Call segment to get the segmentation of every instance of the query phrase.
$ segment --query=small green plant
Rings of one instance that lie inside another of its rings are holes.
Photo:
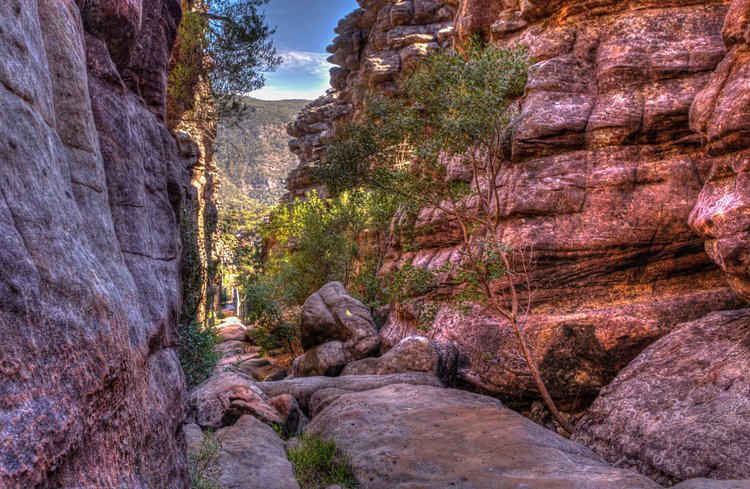
[[[271,426],[274,431],[280,439],[287,440],[294,434],[292,433],[291,433],[286,429],[284,425],[276,423],[273,423]]]
[[[296,324],[284,321],[263,326],[257,325],[252,329],[248,333],[253,342],[260,348],[260,354],[264,356],[268,355],[272,355],[278,350],[285,350],[294,357],[296,351],[294,345],[300,335],[299,329]]]
[[[226,367],[224,369],[225,372],[239,372],[240,368],[247,360],[243,359],[239,359]]]
[[[406,263],[395,271],[381,277],[384,289],[388,291],[388,295],[390,302],[401,302],[409,298],[422,296],[429,292],[436,284],[435,274],[426,268],[413,266],[411,263]]]
[[[415,306],[415,310],[417,317],[417,324],[416,329],[421,332],[427,333],[431,330],[441,306],[438,303],[430,301],[426,301]]]
[[[217,461],[221,447],[220,443],[213,432],[205,432],[201,445],[197,450],[188,454],[188,458],[190,475],[191,489],[222,489],[217,480],[218,474],[218,468]]]
[[[180,334],[179,355],[180,361],[185,377],[187,387],[191,388],[199,384],[208,378],[219,360],[219,354],[213,349],[217,343],[217,333],[215,329],[209,326],[203,326],[195,321],[180,324]]]
[[[486,352],[481,355],[481,359],[486,362],[488,362],[492,361],[495,357],[496,356],[488,352]]]
[[[297,444],[288,449],[288,457],[294,468],[297,479],[302,489],[318,489],[337,484],[345,488],[358,488],[358,483],[352,471],[350,459],[338,450],[334,442],[323,438],[318,434],[304,434]]]

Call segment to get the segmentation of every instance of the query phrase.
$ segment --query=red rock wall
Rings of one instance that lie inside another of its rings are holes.
[[[414,12],[430,1],[401,2],[361,2],[363,8],[340,23],[331,59],[342,67],[332,72],[333,96],[356,109],[363,90],[392,91],[396,50],[400,64],[406,52],[402,42],[416,42],[422,53],[450,41],[451,35],[460,43],[475,33],[498,45],[524,44],[535,60],[513,129],[511,165],[497,182],[504,204],[503,240],[534,253],[533,310],[525,330],[554,396],[570,406],[582,407],[645,347],[680,323],[702,317],[708,312],[741,306],[727,285],[727,277],[708,256],[724,267],[738,290],[748,277],[746,242],[735,233],[743,226],[745,198],[716,198],[741,192],[741,158],[734,153],[744,138],[741,60],[747,49],[744,27],[726,27],[727,54],[722,31],[729,1],[625,0],[568,1],[468,0],[442,5],[455,11],[455,36],[439,16],[418,20]],[[435,339],[456,341],[462,356],[460,375],[467,386],[523,402],[535,396],[534,387],[517,352],[516,341],[510,330],[476,309],[467,317],[444,307],[438,315],[431,334]],[[421,266],[438,267],[454,255],[452,229],[438,216],[425,211],[417,224],[425,234],[416,252],[407,252],[395,238],[385,270],[408,261]],[[382,332],[387,346],[416,331],[410,307],[396,308]],[[319,154],[334,124],[320,116],[297,142],[301,154]],[[722,216],[736,206],[735,217],[707,227],[701,221],[702,209],[715,210],[720,200]],[[422,22],[435,29],[432,42],[415,34]],[[715,169],[720,158],[735,162],[734,175]],[[748,16],[746,3],[732,6],[731,18]],[[713,239],[712,233],[723,232],[732,239]],[[409,19],[401,23],[401,11],[412,11]],[[315,140],[315,151],[307,144],[305,137]],[[694,231],[710,237],[704,253],[704,238]],[[735,84],[721,84],[728,76]]]
[[[0,428],[0,487],[187,487],[188,477],[181,427],[185,394],[175,347],[180,300],[179,261],[181,250],[177,220],[184,185],[177,145],[163,122],[168,59],[180,17],[179,0],[126,1],[104,0],[3,0],[0,4],[0,198]]]
[[[711,169],[688,222],[693,229],[706,239],[706,252],[727,274],[730,283],[737,293],[746,300],[750,300],[750,184],[748,177],[750,154],[750,88],[747,81],[750,76],[750,0],[734,0],[724,22],[723,34],[726,50],[724,57],[704,87],[697,95],[690,111],[690,124],[692,129],[700,135],[711,161]]]
[[[688,219],[713,164],[687,120],[691,105],[725,54],[720,30],[727,10],[726,2],[625,1],[569,2],[494,2],[492,13],[484,1],[463,0],[459,8],[456,36],[461,39],[478,32],[495,43],[506,46],[518,42],[528,47],[534,61],[514,129],[511,165],[497,182],[505,205],[505,224],[501,237],[515,247],[531,250],[535,258],[533,308],[525,329],[554,397],[562,400],[586,402],[643,348],[677,324],[697,318],[712,310],[734,308],[737,304],[723,276],[703,251],[703,240],[688,227]],[[476,311],[468,319],[445,310],[437,318],[434,336],[458,342],[464,359],[461,374],[470,385],[509,398],[533,396],[533,388],[518,359],[510,331]],[[450,258],[451,242],[435,243],[434,234],[416,254],[400,254],[397,242],[392,259],[436,267]],[[396,313],[386,326],[384,334],[393,343],[412,329],[407,316]],[[420,225],[440,226],[439,216],[427,216]]]

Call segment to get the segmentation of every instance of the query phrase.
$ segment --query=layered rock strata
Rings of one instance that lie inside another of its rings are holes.
[[[750,188],[747,181],[750,161],[750,89],[746,83],[750,73],[750,0],[734,0],[727,14],[722,32],[725,45],[725,55],[705,86],[696,97],[690,111],[690,126],[700,136],[711,163],[710,171],[690,217],[690,226],[706,239],[705,250],[726,274],[734,290],[746,300],[750,300]]]
[[[703,251],[703,240],[688,227],[688,219],[713,163],[688,123],[690,106],[725,53],[720,31],[727,9],[724,1],[677,6],[674,2],[612,2],[588,9],[580,2],[560,2],[541,8],[507,6],[494,21],[480,2],[465,1],[461,6],[464,21],[456,26],[461,38],[477,32],[503,47],[518,43],[526,45],[534,61],[514,125],[509,164],[496,183],[503,207],[504,223],[500,238],[509,246],[532,253],[533,312],[526,320],[525,333],[555,399],[584,403],[647,345],[671,330],[674,325],[701,317],[710,311],[737,307],[723,277]],[[462,376],[471,386],[509,398],[534,396],[534,390],[517,355],[516,340],[504,324],[487,317],[478,308],[466,319],[445,308],[434,323],[435,338],[456,340],[464,357]],[[403,253],[399,242],[393,243],[393,265],[407,261],[434,269],[453,258],[454,230],[437,214],[424,212],[416,226],[425,234],[416,253]],[[411,332],[410,320],[395,313],[382,334],[393,342]],[[505,20],[514,18],[520,22],[511,26]],[[467,21],[482,18],[478,24]]]

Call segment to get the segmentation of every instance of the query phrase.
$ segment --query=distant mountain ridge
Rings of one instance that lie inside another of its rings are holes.
[[[269,101],[246,97],[243,102],[253,109],[239,121],[219,120],[216,159],[221,178],[219,193],[219,199],[226,201],[241,197],[238,192],[260,204],[273,205],[284,192],[284,180],[288,174],[298,163],[295,155],[289,151],[288,144],[290,137],[286,131],[286,125],[294,120],[298,114],[311,101],[298,99]]]

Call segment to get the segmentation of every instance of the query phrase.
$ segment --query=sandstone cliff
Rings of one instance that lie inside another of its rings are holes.
[[[741,189],[742,158],[735,153],[743,139],[742,61],[746,51],[744,24],[729,20],[722,39],[725,18],[746,19],[747,2],[735,2],[728,17],[728,1],[619,0],[597,1],[576,0],[547,2],[406,0],[402,1],[360,1],[361,7],[339,24],[330,59],[340,67],[332,69],[333,92],[311,105],[290,128],[292,150],[300,156],[301,166],[288,178],[291,197],[315,186],[307,169],[320,155],[337,122],[353,116],[366,90],[394,91],[393,78],[417,57],[475,34],[505,47],[519,42],[529,48],[534,62],[514,126],[510,168],[496,181],[505,209],[503,240],[534,252],[534,307],[525,331],[554,397],[572,407],[582,407],[643,349],[678,324],[700,318],[712,311],[742,306],[727,284],[727,277],[736,290],[747,297],[746,197]],[[444,307],[438,314],[431,333],[433,339],[456,342],[461,354],[460,376],[465,385],[523,403],[537,396],[517,352],[512,332],[476,308],[468,318]],[[418,251],[407,251],[398,237],[393,240],[384,272],[407,262],[436,269],[452,256],[455,231],[437,215],[423,213],[417,223]],[[382,332],[386,348],[417,331],[410,309],[395,308]]]
[[[185,160],[164,121],[168,62],[181,14],[179,0],[141,2],[52,0],[5,0],[0,3],[0,155],[0,193],[0,330],[4,339],[0,347],[0,487],[186,487],[188,477],[181,429],[185,391],[175,348],[180,301],[180,240],[178,221],[189,183],[183,176]]]

